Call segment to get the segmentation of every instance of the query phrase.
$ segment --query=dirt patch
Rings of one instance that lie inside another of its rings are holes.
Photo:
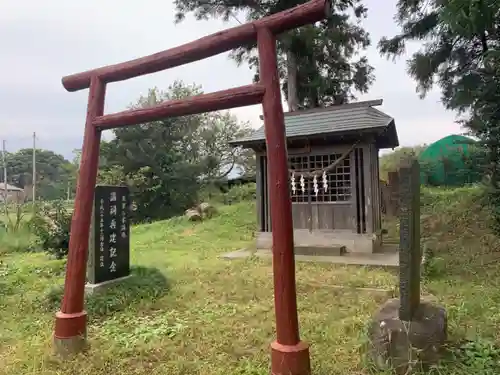
[[[194,230],[190,228],[186,229],[182,232],[183,237],[184,236],[190,236],[194,234]]]

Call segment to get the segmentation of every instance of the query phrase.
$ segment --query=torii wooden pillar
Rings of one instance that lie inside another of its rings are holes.
[[[322,20],[330,13],[330,0],[313,0],[299,6],[247,24],[222,31],[187,44],[149,56],[130,61],[64,77],[62,83],[67,91],[76,91],[89,88],[89,96],[81,160],[71,231],[63,300],[60,311],[56,314],[54,338],[56,347],[61,354],[82,350],[86,340],[86,313],[84,309],[84,288],[92,205],[98,167],[100,136],[102,130],[160,120],[167,117],[180,116],[233,108],[261,103],[263,107],[269,168],[270,204],[272,218],[274,291],[277,339],[271,345],[271,373],[277,375],[310,375],[310,367],[308,345],[300,340],[297,311],[292,215],[288,178],[288,167],[284,119],[277,66],[276,35],[295,28]],[[260,65],[260,83],[179,100],[164,102],[149,108],[126,111],[107,115],[103,114],[106,84],[149,74],[219,54],[257,40]]]

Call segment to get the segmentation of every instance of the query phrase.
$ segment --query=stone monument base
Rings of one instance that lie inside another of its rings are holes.
[[[132,275],[128,275],[126,276],[107,281],[99,283],[94,284],[90,283],[86,283],[85,286],[85,293],[88,294],[92,294],[100,292],[110,287],[120,283],[127,279],[128,279],[133,276]]]
[[[397,374],[409,374],[413,369],[417,369],[421,366],[426,366],[437,363],[442,353],[442,348],[447,338],[447,315],[445,309],[429,301],[422,301],[412,321],[408,322],[399,320],[399,313],[400,299],[391,299],[380,308],[374,316],[369,328],[369,345],[368,352],[377,367],[384,369],[391,368],[395,370]]]

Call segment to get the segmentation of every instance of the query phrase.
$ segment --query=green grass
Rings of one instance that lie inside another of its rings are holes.
[[[252,258],[229,261],[217,257],[223,253],[249,246],[253,239],[255,212],[253,203],[241,203],[222,208],[219,216],[199,224],[189,223],[179,218],[132,228],[132,259],[134,278],[104,295],[91,297],[86,301],[90,320],[88,336],[91,346],[88,352],[69,361],[61,361],[52,354],[51,337],[55,312],[59,307],[65,262],[50,259],[43,253],[28,254],[17,252],[0,253],[0,374],[134,374],[227,374],[256,375],[269,373],[269,344],[275,337],[271,261]],[[499,243],[488,231],[482,218],[483,212],[474,205],[476,190],[456,192],[425,191],[423,235],[436,252],[435,273],[424,285],[424,291],[434,293],[449,311],[451,339],[469,338],[480,344],[468,351],[470,360],[453,361],[439,368],[439,374],[491,374],[478,368],[485,360],[477,360],[475,352],[489,358],[487,340],[497,341],[500,324],[500,314],[497,308],[500,297],[500,274],[493,263],[486,265],[484,259],[492,263]],[[348,287],[394,288],[397,276],[385,270],[323,264],[297,263],[299,314],[302,337],[310,343],[313,373],[318,375],[335,374],[361,375],[375,373],[362,359],[365,327],[370,317],[386,297],[381,293]],[[332,285],[345,285],[346,289],[328,288]]]

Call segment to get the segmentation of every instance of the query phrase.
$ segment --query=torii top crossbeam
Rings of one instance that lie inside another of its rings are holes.
[[[321,20],[330,14],[331,2],[323,0],[314,0],[304,4],[264,18],[203,37],[195,41],[151,55],[121,63],[67,76],[62,79],[63,86],[69,91],[77,91],[90,87],[91,76],[97,76],[105,83],[117,82],[183,65],[200,60],[237,48],[245,44],[257,41],[257,30],[264,28],[269,30],[275,35]]]

